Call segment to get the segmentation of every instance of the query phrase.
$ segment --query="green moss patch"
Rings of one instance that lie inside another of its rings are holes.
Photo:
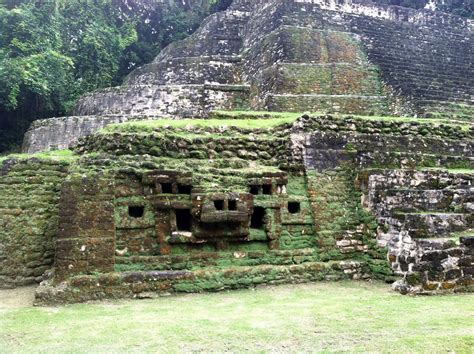
[[[443,125],[460,127],[463,131],[467,131],[474,127],[473,123],[462,121],[456,121],[451,119],[433,118],[402,117],[398,116],[380,116],[376,115],[372,116],[356,115],[341,115],[335,114],[334,117],[337,118],[352,118],[364,120],[377,121],[391,122],[402,123],[414,123],[436,125]]]
[[[22,159],[20,160],[31,158],[37,158],[43,160],[65,161],[70,162],[77,158],[76,157],[71,150],[57,150],[53,151],[42,152],[33,154],[13,154],[2,156],[0,156],[0,163],[1,163],[7,160],[14,159]]]
[[[219,119],[215,118],[205,119],[182,119],[178,120],[166,119],[143,121],[128,122],[119,124],[113,124],[108,126],[103,130],[106,132],[129,132],[140,131],[151,132],[161,128],[210,128],[233,127],[247,129],[267,129],[276,127],[288,123],[293,123],[300,115],[296,113],[288,114],[282,114],[270,115],[266,118],[258,113],[252,114],[248,112],[233,112],[229,119]]]

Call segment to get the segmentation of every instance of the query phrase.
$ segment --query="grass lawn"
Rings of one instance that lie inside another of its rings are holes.
[[[339,282],[271,287],[222,293],[187,295],[148,300],[105,302],[50,308],[19,307],[11,291],[0,291],[0,352],[98,352],[136,351],[183,352],[197,351],[268,352],[335,352],[339,351],[362,352],[449,352],[472,353],[474,346],[474,295],[456,295],[432,297],[408,297],[392,292],[387,284],[377,283]]]

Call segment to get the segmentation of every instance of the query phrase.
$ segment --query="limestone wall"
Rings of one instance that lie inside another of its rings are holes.
[[[126,114],[137,114],[184,117],[200,117],[214,109],[230,109],[245,108],[247,104],[249,87],[245,85],[162,85],[158,86],[152,85],[136,85],[111,88],[96,92],[80,99],[74,112],[79,115]]]
[[[127,121],[145,119],[143,116],[118,115],[112,116],[91,116],[76,116],[48,119],[35,121],[25,135],[22,151],[26,153],[34,153],[42,151],[57,150],[67,149],[78,141],[81,137],[88,136],[108,125],[114,123],[119,123]],[[146,119],[152,119],[152,117],[146,117]]]
[[[356,184],[363,194],[361,203],[376,216],[378,227],[378,246],[388,248],[388,259],[394,271],[404,278],[394,284],[394,288],[403,293],[427,293],[449,291],[472,291],[473,282],[472,271],[472,242],[474,222],[473,214],[474,208],[472,177],[474,165],[474,148],[471,137],[472,132],[461,128],[453,136],[445,126],[423,125],[416,123],[353,120],[346,117],[345,122],[326,119],[302,119],[293,127],[292,143],[302,151],[305,167],[319,175],[332,171],[334,177],[341,168],[357,168]],[[348,240],[339,238],[338,243],[347,247],[357,247],[357,238]],[[324,212],[324,204],[317,206]],[[430,132],[424,131],[430,126]]]
[[[101,175],[95,175],[85,178],[81,175],[71,175],[61,187],[61,197],[59,201],[59,227],[57,237],[57,244],[55,256],[56,281],[60,281],[70,275],[92,272],[109,272],[114,269],[115,243],[115,227],[112,196],[113,192],[113,183]]]
[[[242,83],[241,76],[240,56],[209,56],[207,57],[188,57],[174,58],[164,62],[156,62],[147,64],[132,72],[127,78],[125,84],[128,85],[143,85],[150,84],[154,85],[173,84],[191,85],[208,84],[237,84]]]
[[[181,129],[159,129],[145,136],[141,133],[127,132],[106,132],[81,139],[76,147],[75,151],[82,154],[96,152],[114,153],[116,155],[142,155],[147,154],[152,156],[182,159],[197,159],[204,160],[220,158],[228,159],[237,158],[255,161],[262,161],[268,164],[286,164],[290,159],[291,155],[288,137],[282,132],[278,133],[270,130],[257,130],[235,128],[231,129],[192,129],[193,135],[187,137],[189,129],[183,128]],[[217,141],[214,135],[221,135]]]
[[[82,156],[65,170],[47,169],[50,164],[6,162],[0,182],[6,185],[2,205],[8,206],[0,221],[6,225],[1,245],[5,251],[0,258],[8,272],[0,280],[7,286],[41,280],[41,272],[51,268],[51,254],[55,255],[56,275],[42,284],[37,298],[43,303],[87,300],[92,298],[145,296],[149,293],[230,289],[270,282],[377,278],[394,281],[393,271],[404,280],[396,285],[401,292],[466,291],[472,289],[471,239],[474,220],[472,174],[474,155],[472,128],[468,123],[424,119],[330,116],[311,117],[306,114],[289,124],[285,117],[276,128],[274,119],[264,123],[261,119],[272,116],[260,115],[240,129],[244,115],[219,113],[221,118],[240,117],[236,127],[207,122],[198,125],[136,124],[115,125],[82,139],[74,150]]]

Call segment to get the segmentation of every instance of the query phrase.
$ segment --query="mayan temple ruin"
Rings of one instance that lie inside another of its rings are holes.
[[[146,298],[170,293],[212,291],[250,287],[262,284],[294,283],[324,280],[384,280],[403,295],[474,291],[474,84],[473,21],[447,13],[380,5],[363,0],[234,0],[227,10],[208,16],[193,35],[167,46],[153,61],[133,71],[121,86],[97,91],[80,98],[71,116],[35,121],[25,136],[22,155],[0,158],[0,288],[40,283],[36,293],[36,304],[54,304],[110,298]]]

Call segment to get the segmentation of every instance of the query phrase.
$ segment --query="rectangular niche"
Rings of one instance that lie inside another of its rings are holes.
[[[251,223],[250,228],[255,229],[264,229],[264,228],[265,208],[261,207],[254,207],[254,209],[253,213],[251,217]]]
[[[190,209],[177,209],[175,210],[177,231],[190,232],[192,231],[192,224],[193,220],[192,216],[191,211]]]
[[[215,200],[214,202],[214,206],[217,211],[221,211],[224,210],[224,200]]]
[[[250,188],[249,192],[253,195],[259,195],[260,190],[260,186],[256,185],[251,185]]]
[[[228,210],[231,211],[236,211],[237,209],[237,201],[235,200],[229,200],[228,203]]]
[[[128,213],[131,218],[142,218],[144,215],[144,206],[129,206],[128,209]]]
[[[164,194],[172,194],[173,192],[173,187],[172,183],[167,183],[168,182],[164,183],[160,183],[161,189],[161,193]]]
[[[178,194],[182,194],[191,195],[192,190],[192,186],[188,185],[178,184]]]
[[[255,195],[261,195],[259,194],[268,195],[272,195],[273,193],[273,188],[271,184],[264,184],[262,185],[251,185],[249,186],[249,190],[250,194]]]
[[[272,185],[270,184],[266,184],[262,185],[262,190],[264,195],[271,195],[272,193]]]
[[[292,214],[297,214],[301,211],[301,207],[300,202],[292,201],[290,202],[288,202],[288,208],[287,208],[289,213]]]

